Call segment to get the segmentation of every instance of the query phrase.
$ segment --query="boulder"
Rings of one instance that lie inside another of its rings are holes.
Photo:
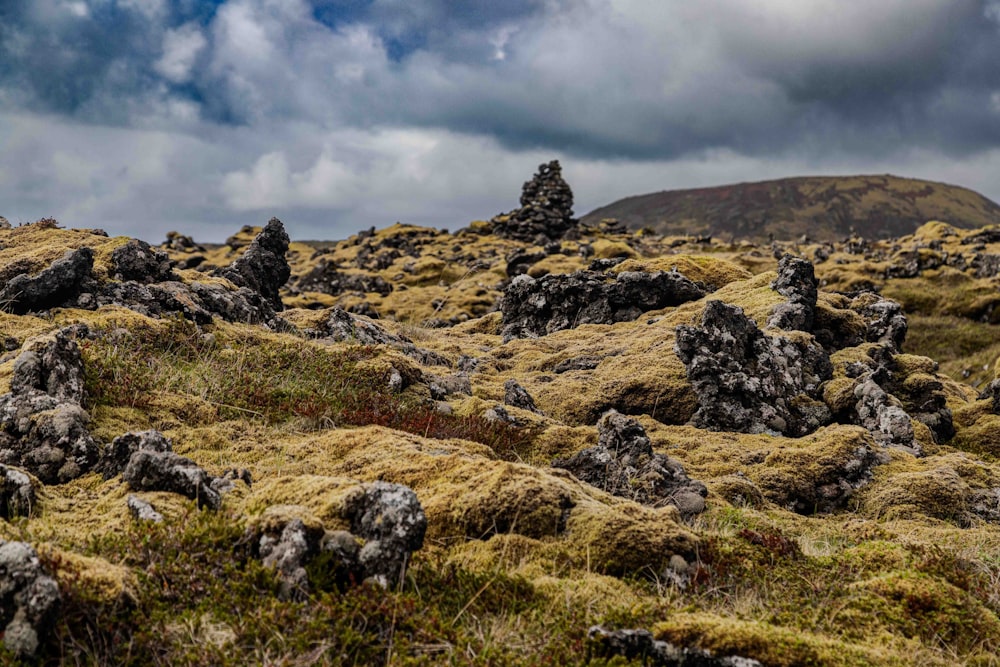
[[[541,414],[535,404],[534,400],[531,396],[516,380],[511,379],[504,382],[504,404],[524,410]]]
[[[35,487],[29,475],[20,470],[0,464],[0,518],[8,521],[16,517],[25,517],[30,516],[36,501]]]
[[[261,232],[247,247],[242,256],[230,265],[216,271],[217,275],[228,279],[236,285],[248,288],[260,294],[276,312],[284,310],[279,291],[289,279],[291,271],[285,256],[289,246],[289,238],[280,220],[272,218]]]
[[[643,504],[658,507],[670,504],[676,506],[683,516],[688,518],[704,511],[707,489],[703,483],[689,478],[681,464],[665,455],[654,452],[651,441],[640,423],[635,419],[611,410],[602,417],[598,424],[598,446],[580,451],[569,459],[558,459],[553,462],[553,467],[567,469],[579,479],[614,495],[631,499]]]
[[[537,280],[526,275],[515,276],[504,291],[501,308],[503,314],[502,331],[504,341],[520,338],[532,338],[585,324],[608,324],[637,319],[643,312],[677,305],[703,297],[707,292],[706,288],[675,271],[665,272],[624,272],[611,276],[591,271],[579,271],[569,274],[549,274]]]
[[[787,302],[776,307],[768,321],[768,325],[783,329],[811,332],[814,324],[818,292],[818,284],[813,265],[807,260],[784,254],[779,262],[778,277],[770,286],[779,293],[788,298]]]
[[[666,641],[656,640],[650,631],[638,629],[609,630],[601,626],[592,626],[588,631],[588,656],[606,659],[622,658],[629,662],[640,661],[642,665],[652,667],[762,667],[761,663],[755,660],[738,656],[715,657],[710,652],[696,648],[680,648]]]
[[[139,432],[129,432],[115,438],[110,445],[106,447],[99,465],[99,469],[105,480],[109,479],[123,472],[127,466],[133,454],[141,449],[156,452],[167,452],[172,451],[172,442],[158,431],[152,430]]]
[[[15,361],[10,393],[0,396],[0,463],[25,469],[46,484],[64,483],[84,474],[98,463],[100,448],[88,431],[89,416],[79,403],[83,400],[83,366],[78,345],[72,337],[81,332],[71,327],[30,340]]]
[[[154,508],[149,502],[143,500],[135,495],[129,494],[127,498],[127,506],[132,517],[138,522],[163,523],[163,516],[158,512]]]
[[[86,246],[78,249],[67,251],[65,255],[35,276],[20,274],[9,280],[0,293],[0,308],[15,314],[23,314],[45,310],[65,304],[78,295],[85,280],[93,269],[94,251]]]
[[[4,630],[0,634],[5,648],[19,658],[26,659],[34,657],[51,630],[53,621],[62,601],[58,583],[46,573],[34,548],[23,542],[6,542],[0,538],[0,627]]]
[[[692,419],[693,425],[710,430],[781,434],[797,437],[808,434],[831,419],[829,408],[819,400],[821,384],[832,377],[833,369],[828,355],[812,336],[801,334],[790,337],[765,335],[740,308],[717,301],[708,301],[699,327],[681,325],[676,328],[675,352],[685,366],[687,375],[698,397],[698,408]]]
[[[170,259],[165,252],[151,247],[148,243],[137,239],[130,239],[126,244],[114,250],[111,256],[111,272],[116,280],[146,283],[160,282],[176,279],[172,271]]]
[[[213,478],[193,461],[169,451],[156,451],[140,449],[132,455],[122,474],[124,480],[133,489],[139,491],[163,491],[181,494],[198,502],[198,506],[216,510],[221,507],[221,496],[212,486]]]
[[[348,498],[344,510],[344,516],[350,523],[351,533],[366,540],[358,556],[366,577],[385,587],[395,587],[404,577],[410,554],[422,546],[427,527],[427,520],[422,507],[415,493],[406,486],[385,482],[375,482],[363,485],[362,490]]]

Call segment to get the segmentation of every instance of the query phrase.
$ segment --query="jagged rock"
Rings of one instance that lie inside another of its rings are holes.
[[[314,268],[300,277],[295,284],[295,289],[301,292],[306,291],[323,293],[336,296],[349,291],[368,293],[373,292],[385,296],[392,292],[393,287],[379,275],[352,274],[340,272],[334,264],[322,259]]]
[[[632,499],[644,504],[656,507],[673,504],[681,511],[682,516],[689,517],[704,511],[707,488],[699,481],[690,479],[680,463],[654,451],[650,440],[639,422],[635,419],[611,410],[598,421],[598,446],[580,451],[570,459],[560,459],[553,462],[553,467],[567,469],[579,479],[614,495]]]
[[[196,251],[200,252],[204,252],[205,248],[195,243],[192,237],[182,234],[176,231],[169,231],[166,235],[166,239],[161,246],[167,248],[179,251],[190,252]]]
[[[224,495],[234,490],[237,482],[243,482],[248,488],[252,487],[253,482],[251,472],[244,468],[232,468],[224,471],[221,476],[213,478],[210,484],[211,488],[221,495]]]
[[[541,413],[536,406],[534,401],[530,394],[515,380],[511,379],[504,382],[504,388],[505,392],[504,399],[504,404],[539,414]]]
[[[974,270],[977,278],[991,278],[1000,275],[1000,255],[994,254],[977,253],[973,258],[971,265]]]
[[[312,569],[321,587],[333,585],[341,591],[364,580],[365,574],[360,562],[361,542],[357,537],[346,531],[324,531],[321,526],[312,524],[308,525],[301,519],[293,519],[260,534],[256,541],[257,553],[263,564],[276,570],[280,583],[278,594],[282,599],[304,600],[313,590],[308,568]]]
[[[867,342],[875,342],[887,347],[896,352],[900,351],[906,336],[908,325],[900,304],[874,293],[866,292],[856,297],[851,301],[850,308],[861,314],[865,318],[867,325],[866,338]]]
[[[406,486],[385,482],[375,482],[363,485],[363,490],[351,496],[345,504],[344,517],[350,522],[351,532],[366,541],[358,556],[366,577],[385,587],[395,587],[404,577],[410,553],[422,547],[427,525],[427,520],[422,507],[415,493]]]
[[[813,265],[806,260],[786,254],[779,260],[778,277],[770,286],[779,293],[788,298],[787,302],[776,307],[768,320],[768,325],[783,329],[811,332],[813,328],[818,291],[818,284]]]
[[[569,231],[577,229],[578,221],[573,218],[573,194],[568,184],[562,179],[560,163],[556,160],[540,165],[532,179],[524,184],[520,201],[521,208],[491,219],[491,229],[495,235],[516,240],[531,242],[541,237],[547,242],[565,237]]]
[[[601,359],[591,356],[581,356],[564,360],[555,365],[553,372],[560,374],[571,371],[578,370],[594,370],[600,363]]]
[[[140,450],[147,450],[155,452],[172,452],[172,442],[157,430],[149,430],[140,432],[129,432],[115,438],[110,445],[106,447],[98,468],[106,480],[124,472],[133,454]]]
[[[989,383],[983,391],[978,395],[979,400],[987,399],[991,400],[991,410],[993,414],[1000,415],[1000,379],[995,379]]]
[[[518,248],[507,255],[506,260],[507,263],[505,271],[508,278],[527,273],[531,266],[547,257],[547,253],[543,251],[535,252],[529,252],[522,248]]]
[[[982,230],[965,238],[959,242],[963,245],[974,245],[1000,243],[1000,227],[993,226]]]
[[[703,297],[708,292],[702,285],[695,283],[676,271],[648,273],[640,272],[623,272],[613,276],[587,271],[580,271],[571,274],[559,275],[549,274],[537,280],[525,275],[515,277],[504,291],[501,308],[503,313],[502,332],[504,342],[516,338],[537,337],[583,324],[605,324],[634,320],[644,312],[677,305]]]
[[[7,520],[21,516],[27,516],[31,514],[36,501],[35,487],[29,475],[20,470],[0,464],[0,518]]]
[[[310,591],[306,566],[318,550],[320,536],[307,528],[301,519],[294,519],[286,525],[277,539],[267,535],[261,537],[259,543],[259,552],[264,565],[276,569],[280,580],[279,598],[292,599],[301,600],[306,598]]]
[[[78,345],[70,336],[76,332],[72,327],[33,339],[15,361],[10,393],[0,396],[0,463],[23,468],[47,484],[64,483],[92,469],[98,460],[101,450],[86,428],[90,418],[79,403],[83,400],[83,367]]]
[[[523,425],[522,422],[509,413],[504,406],[498,404],[483,412],[482,417],[488,422],[511,426],[519,428]]]
[[[878,371],[863,374],[856,385],[854,393],[857,400],[856,410],[860,424],[870,431],[879,445],[896,447],[909,451],[917,456],[921,455],[921,446],[916,442],[909,416],[876,381]]]
[[[62,600],[57,582],[46,573],[34,548],[23,542],[0,540],[0,627],[4,628],[0,636],[6,649],[21,659],[33,658],[52,628],[52,623],[61,604]]]
[[[165,252],[153,248],[146,242],[136,239],[130,239],[126,244],[114,250],[111,256],[111,272],[116,280],[125,281],[136,281],[142,283],[160,282],[175,279],[172,272],[170,259]]]
[[[153,508],[151,504],[141,499],[134,495],[129,494],[127,498],[127,506],[132,517],[137,521],[142,522],[163,523],[163,516]]]
[[[612,631],[599,626],[592,626],[588,631],[588,654],[593,657],[608,659],[615,658],[623,658],[628,661],[641,660],[644,666],[655,667],[762,667],[761,663],[755,660],[738,656],[714,657],[710,652],[695,648],[679,648],[665,641],[656,640],[650,631],[639,629],[625,629]]]
[[[451,364],[445,358],[434,352],[417,347],[408,338],[392,334],[373,322],[346,312],[343,308],[334,307],[329,310],[329,317],[321,323],[316,333],[318,336],[340,342],[347,342],[363,345],[387,345],[418,361],[422,364],[446,366]]]
[[[249,245],[241,257],[227,267],[217,270],[216,274],[228,279],[237,286],[249,288],[263,296],[274,311],[280,311],[284,308],[278,291],[289,279],[291,272],[285,256],[289,246],[289,238],[281,222],[276,218],[272,218],[263,230]]]
[[[86,246],[75,250],[67,251],[65,255],[35,276],[20,274],[11,279],[0,292],[0,308],[15,314],[25,314],[29,312],[35,312],[63,305],[75,297],[80,291],[81,285],[90,273],[93,266],[94,252]]]
[[[708,301],[699,327],[677,326],[675,352],[686,367],[687,376],[697,394],[699,407],[692,419],[694,425],[707,429],[753,433],[775,433],[797,437],[810,433],[831,419],[829,408],[819,401],[821,384],[832,377],[832,366],[828,355],[812,337],[799,334],[792,338],[765,335],[740,308],[717,301]]]
[[[221,496],[212,486],[213,478],[193,461],[169,451],[155,451],[140,449],[133,454],[122,474],[124,479],[135,491],[164,491],[180,494],[197,501],[199,506],[215,510],[221,508]]]

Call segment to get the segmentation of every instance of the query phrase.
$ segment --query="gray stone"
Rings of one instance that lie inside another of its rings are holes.
[[[6,649],[21,659],[35,657],[42,642],[46,639],[52,628],[52,623],[62,601],[58,585],[54,579],[45,572],[34,548],[23,542],[6,542],[0,539],[0,625],[3,629],[2,640]]]
[[[798,437],[810,433],[831,420],[830,410],[820,401],[822,383],[832,377],[832,366],[828,355],[819,344],[809,337],[766,336],[740,308],[716,300],[706,304],[700,327],[677,326],[675,352],[685,365],[688,378],[697,394],[699,407],[692,419],[693,425],[714,430],[753,433],[773,433]]]
[[[560,163],[556,160],[540,165],[532,179],[524,184],[520,201],[521,207],[507,214],[498,216],[491,220],[491,231],[498,236],[528,242],[541,241],[541,245],[566,237],[576,230],[579,222],[573,218],[573,192],[562,177]]]
[[[516,380],[511,379],[504,382],[504,388],[505,392],[504,399],[504,404],[539,414],[542,412],[536,406],[534,400],[530,395]]]
[[[20,274],[11,279],[0,292],[0,309],[16,314],[23,314],[45,310],[63,305],[79,294],[82,285],[92,270],[94,257],[92,249],[85,247],[67,251],[65,255],[35,276]]]
[[[152,247],[146,242],[136,239],[130,239],[126,244],[114,250],[111,256],[111,272],[116,280],[125,281],[136,281],[142,283],[159,282],[176,279],[172,271],[170,259],[166,253]]]
[[[123,480],[127,482],[132,489],[139,491],[164,491],[180,494],[196,501],[200,507],[216,510],[221,507],[221,496],[212,486],[213,478],[193,461],[169,451],[155,451],[140,449],[132,455],[123,473]]]
[[[598,446],[580,451],[571,458],[554,460],[552,466],[570,471],[579,479],[614,495],[631,499],[646,505],[657,507],[670,504],[676,506],[683,516],[688,518],[704,511],[707,488],[699,481],[690,479],[680,463],[654,451],[650,440],[640,423],[635,419],[612,410],[603,415],[598,424]]]
[[[130,493],[127,498],[127,506],[132,517],[137,521],[142,522],[163,523],[163,516],[158,512],[154,508],[150,503]]]
[[[813,266],[809,261],[786,254],[779,260],[778,277],[770,286],[780,294],[788,298],[787,302],[776,307],[768,321],[768,325],[787,330],[798,330],[811,332],[813,328],[818,291],[818,285]]]
[[[588,631],[588,662],[591,656],[605,659],[622,658],[628,661],[641,660],[644,666],[655,667],[762,667],[761,663],[755,660],[738,656],[715,657],[709,652],[696,648],[681,648],[661,640],[656,640],[650,631],[638,629],[609,630],[601,626],[592,626]]]
[[[17,517],[25,517],[31,514],[36,501],[35,487],[29,475],[20,470],[0,464],[0,518],[7,520]]]
[[[129,432],[115,438],[110,445],[106,447],[99,466],[104,479],[108,479],[122,473],[127,466],[133,454],[140,450],[147,450],[157,452],[167,452],[172,451],[172,442],[158,431],[153,430],[138,432]]]
[[[350,522],[352,534],[364,539],[365,543],[359,554],[359,561],[367,578],[384,587],[394,587],[402,581],[411,553],[422,547],[428,521],[416,494],[406,486],[385,482],[375,482],[362,485],[362,490],[349,497],[345,505],[344,516]]]

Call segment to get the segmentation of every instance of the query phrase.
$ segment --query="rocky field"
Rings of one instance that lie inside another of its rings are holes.
[[[396,224],[336,242],[290,242],[281,221],[242,229],[221,246],[207,246],[177,232],[159,246],[44,221],[0,230],[0,662],[61,665],[624,664],[750,667],[754,665],[1000,665],[1000,227],[963,230],[935,221],[896,239],[756,244],[628,231],[614,219],[586,225],[572,218],[572,193],[551,162],[526,184],[521,209],[450,232]]]

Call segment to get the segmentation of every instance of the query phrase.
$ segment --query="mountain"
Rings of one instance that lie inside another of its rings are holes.
[[[594,210],[581,218],[584,224],[597,224],[603,219],[613,218],[636,230],[648,226],[665,235],[711,235],[723,238],[738,238],[791,240],[807,234],[814,240],[833,241],[854,233],[870,240],[908,234],[929,220],[940,220],[962,229],[1000,223],[1000,205],[969,189],[942,183],[886,175],[836,177],[800,177],[695,189],[666,191],[628,197]]]

